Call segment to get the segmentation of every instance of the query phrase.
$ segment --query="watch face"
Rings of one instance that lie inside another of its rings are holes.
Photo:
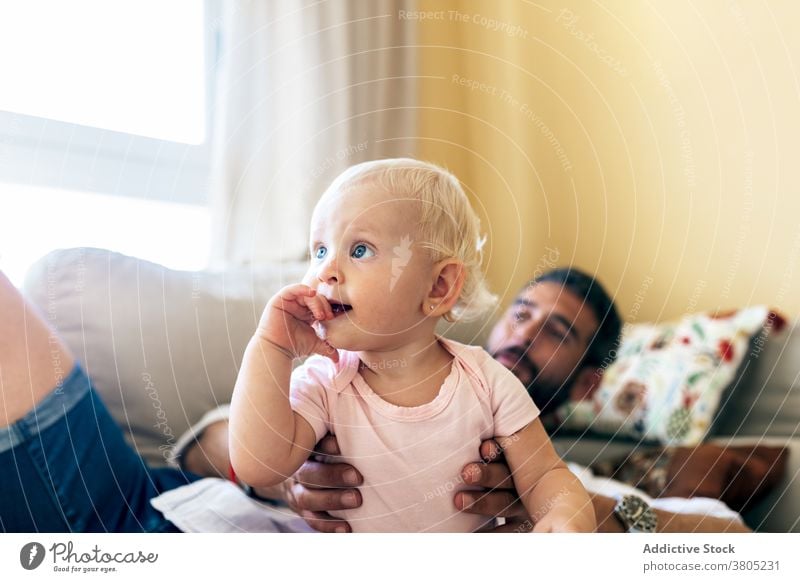
[[[623,500],[623,507],[626,512],[630,517],[635,518],[639,516],[646,508],[646,505],[642,499],[638,497],[634,496],[626,496]]]
[[[631,531],[646,532],[650,533],[655,532],[657,521],[656,515],[644,500],[637,496],[633,495],[626,495],[620,500],[615,509],[615,513],[623,523]]]

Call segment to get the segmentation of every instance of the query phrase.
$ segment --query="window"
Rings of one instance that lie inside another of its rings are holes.
[[[210,244],[209,212],[205,206],[191,205],[85,192],[76,192],[40,187],[0,184],[0,268],[16,286],[21,286],[28,266],[53,249],[86,246],[105,248],[162,264],[173,269],[198,270],[206,266]]]
[[[0,9],[0,54],[7,56],[0,61],[0,76],[5,84],[0,96],[0,110],[157,139],[195,145],[203,144],[205,129],[204,42],[203,4],[198,0],[139,0],[132,2],[101,0],[26,0],[4,3]]]
[[[0,229],[0,267],[19,284],[23,264],[52,248],[81,245],[99,246],[147,258],[178,268],[201,268],[208,255],[208,219],[207,203],[218,14],[218,0],[70,0],[26,0],[0,3],[0,132]],[[178,231],[170,232],[162,219],[168,216]],[[150,245],[159,240],[160,257]]]

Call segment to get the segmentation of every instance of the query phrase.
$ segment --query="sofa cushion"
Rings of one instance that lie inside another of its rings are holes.
[[[756,341],[751,349],[751,355],[745,363],[746,368],[740,382],[724,398],[713,431],[714,435],[751,436],[800,437],[800,322],[793,320],[781,333],[771,333],[766,341]]]
[[[750,345],[756,335],[760,334],[770,320],[771,313],[768,308],[756,306],[720,315],[692,314],[676,322],[632,325],[625,328],[617,359],[604,371],[599,388],[582,399],[569,401],[556,412],[556,425],[575,430],[585,430],[670,444],[696,445],[708,434],[726,390],[735,381],[738,371],[750,352]]]

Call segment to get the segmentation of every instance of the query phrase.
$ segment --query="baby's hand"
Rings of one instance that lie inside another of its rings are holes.
[[[554,507],[543,516],[534,526],[533,533],[573,533],[594,532],[594,524],[588,523],[580,511],[570,508]]]
[[[316,293],[315,289],[303,284],[294,284],[285,287],[270,299],[261,317],[257,331],[258,335],[294,358],[317,353],[338,361],[338,352],[327,342],[318,337],[311,324],[316,321],[323,321],[334,318],[332,308],[325,297]]]

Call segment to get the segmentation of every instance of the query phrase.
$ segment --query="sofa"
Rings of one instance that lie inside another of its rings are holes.
[[[177,271],[146,261],[93,247],[53,250],[30,267],[22,291],[40,310],[46,321],[58,332],[86,370],[130,444],[153,466],[168,465],[176,442],[210,410],[229,401],[242,354],[268,298],[283,285],[298,281],[307,267],[299,263],[196,272]],[[736,391],[718,413],[711,438],[714,442],[756,443],[786,446],[789,450],[787,468],[781,482],[743,517],[750,528],[766,532],[800,532],[800,331],[796,320],[791,320],[781,334],[771,336],[757,359],[750,361],[736,383]],[[587,464],[624,455],[637,447],[635,442],[583,435],[554,438],[554,445],[566,460]],[[490,319],[466,324],[443,323],[440,333],[461,342],[483,344],[492,326]]]

